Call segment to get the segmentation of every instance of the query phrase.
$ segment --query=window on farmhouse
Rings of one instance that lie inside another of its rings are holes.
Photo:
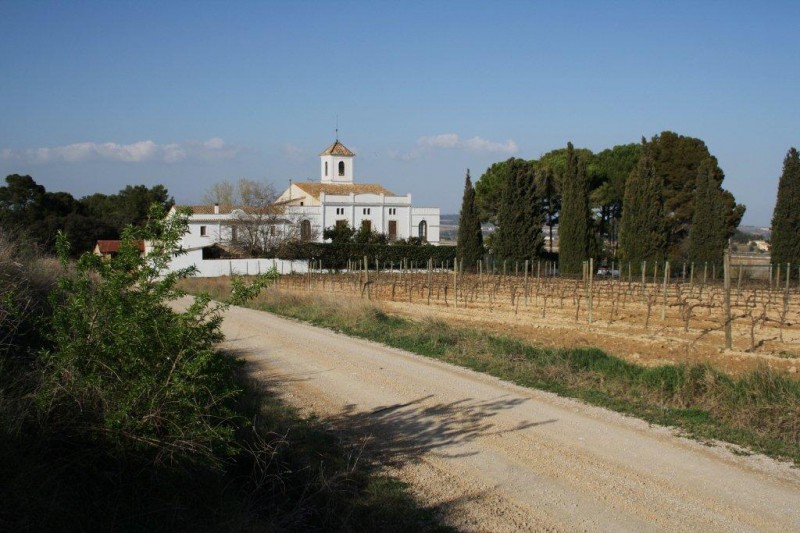
[[[361,227],[364,232],[370,232],[371,230],[371,221],[367,220],[363,220],[361,224]]]
[[[327,176],[328,176],[328,163],[326,160],[324,170],[324,175]]]
[[[345,163],[343,162],[339,162],[338,167],[338,175],[340,176],[344,176],[345,174]]]
[[[235,242],[238,240],[238,228],[236,227],[232,227],[231,230],[231,239],[234,243]]]
[[[309,220],[303,220],[301,223],[301,240],[306,241],[310,240],[311,236],[311,225]]]
[[[423,242],[427,242],[427,222],[424,220],[419,223],[419,237]]]
[[[207,227],[205,226],[200,226],[200,236],[207,236]]]

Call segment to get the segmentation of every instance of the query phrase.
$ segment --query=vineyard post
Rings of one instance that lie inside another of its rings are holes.
[[[528,268],[529,264],[528,260],[525,260],[524,283],[524,304],[526,308],[528,305]]]
[[[516,278],[518,275],[518,271],[519,261],[517,260],[515,260],[515,269],[514,274]]]
[[[429,257],[428,264],[427,283],[428,287],[427,296],[427,302],[430,306],[432,291],[432,279],[433,259]]]
[[[704,263],[703,281],[702,285],[705,286],[707,282],[708,264],[709,263],[705,262]]]
[[[483,261],[478,261],[479,282],[479,286],[482,293],[483,290]]]
[[[369,267],[368,258],[365,254],[364,259],[364,263],[365,279],[365,283],[369,283]]]
[[[779,265],[778,268],[776,270],[776,275],[775,288],[776,290],[779,289],[780,285],[781,270]]]
[[[784,290],[785,296],[785,300],[784,307],[788,306],[789,293],[790,283],[790,271],[791,265],[787,261],[786,266],[786,271],[785,292]],[[786,308],[783,313],[786,314]]]
[[[693,262],[691,263],[690,276],[690,287],[693,287],[693,283],[695,270],[695,263]]]
[[[628,289],[629,291],[632,283],[632,265],[630,261],[628,261]]]
[[[686,279],[687,266],[685,261],[683,262],[682,273],[682,283],[685,283]]]
[[[593,321],[593,275],[594,271],[593,264],[593,258],[590,257],[587,265],[588,269],[588,292],[587,296],[588,306],[588,322],[591,324]]]
[[[457,307],[458,301],[458,276],[457,278],[458,270],[458,259],[454,258],[453,274],[454,286],[453,296],[454,298],[454,307]]]
[[[507,265],[507,261],[505,258],[503,261],[503,266],[502,275],[504,279],[506,277]]]
[[[670,269],[670,265],[669,261],[666,261],[664,269],[663,295],[661,318],[662,322],[666,320],[667,297],[668,291],[668,285]]]
[[[715,281],[716,281],[716,264],[714,263],[712,263],[712,282]]]
[[[644,292],[645,282],[646,270],[647,262],[645,259],[642,263],[641,268],[641,275],[640,294],[643,298]]]
[[[732,348],[732,329],[731,306],[731,298],[730,255],[730,243],[724,252],[724,309],[725,331],[725,348],[729,350]]]
[[[654,263],[653,283],[654,286],[657,286],[658,265],[658,260],[655,260]]]
[[[743,269],[741,264],[739,265],[738,266],[738,270],[737,291],[737,305],[739,300],[741,296],[741,291],[742,275]]]

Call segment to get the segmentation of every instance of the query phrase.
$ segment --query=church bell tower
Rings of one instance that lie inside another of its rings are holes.
[[[321,168],[321,183],[331,183],[352,184],[354,173],[354,162],[355,154],[337,140],[320,154]]]

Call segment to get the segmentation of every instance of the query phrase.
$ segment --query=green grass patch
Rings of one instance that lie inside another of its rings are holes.
[[[733,378],[708,365],[675,365],[649,368],[625,361],[596,349],[542,349],[513,338],[454,326],[435,320],[414,321],[387,315],[369,304],[320,296],[300,295],[271,289],[250,304],[251,307],[290,317],[483,372],[520,385],[552,392],[643,419],[648,422],[679,428],[687,435],[702,440],[716,439],[738,445],[776,458],[787,458],[800,465],[800,384],[771,369],[765,365],[740,378]],[[224,299],[226,295],[224,285],[220,284],[215,296]]]

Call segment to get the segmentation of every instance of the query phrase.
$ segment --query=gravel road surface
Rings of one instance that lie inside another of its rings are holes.
[[[421,502],[441,507],[443,521],[464,530],[491,531],[536,530],[644,531],[669,530],[738,531],[800,531],[800,472],[789,465],[760,456],[738,456],[724,446],[711,446],[678,437],[670,430],[547,393],[522,388],[494,378],[398,350],[257,311],[233,307],[226,314],[223,327],[227,347],[250,362],[254,375],[275,385],[287,402],[322,417],[335,427],[368,438],[366,451],[378,455],[391,473],[410,483]]]

